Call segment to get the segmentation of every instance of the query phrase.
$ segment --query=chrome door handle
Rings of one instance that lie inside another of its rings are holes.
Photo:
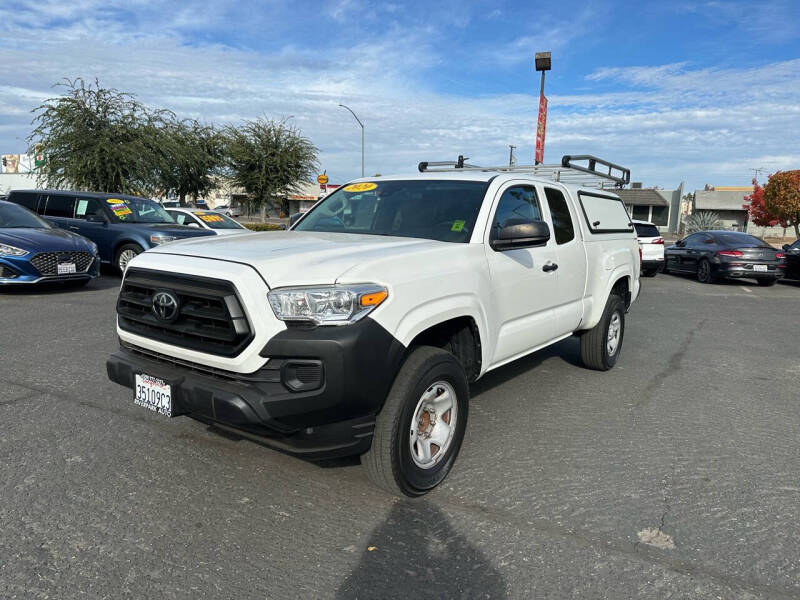
[[[558,265],[554,263],[549,262],[544,265],[543,264],[542,270],[545,272],[549,272],[554,271],[558,269]]]

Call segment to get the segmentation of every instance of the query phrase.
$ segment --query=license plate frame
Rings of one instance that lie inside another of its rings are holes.
[[[57,274],[60,275],[76,274],[77,270],[76,263],[72,262],[57,263]]]
[[[768,265],[762,264],[754,264],[753,267],[753,271],[756,272],[768,272]]]
[[[163,379],[143,373],[136,373],[133,391],[133,399],[135,404],[148,409],[159,414],[170,418],[175,416],[172,399],[172,387],[170,383]]]

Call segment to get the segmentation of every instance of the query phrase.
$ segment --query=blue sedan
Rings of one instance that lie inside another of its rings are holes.
[[[27,209],[10,202],[0,201],[0,286],[38,283],[49,281],[74,282],[83,285],[99,275],[100,260],[97,244],[77,234],[56,228]]]

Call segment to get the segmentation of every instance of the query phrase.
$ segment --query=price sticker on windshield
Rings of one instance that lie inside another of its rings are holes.
[[[114,205],[123,205],[124,201],[120,199],[114,198],[109,198],[105,201],[109,204],[112,205],[112,209]]]
[[[211,223],[216,222],[222,222],[225,220],[221,216],[217,215],[209,214],[205,214],[195,213],[199,218],[205,222]]]
[[[465,224],[465,220],[455,220],[451,228],[451,231],[455,232],[459,232],[463,230]]]
[[[379,186],[375,183],[369,182],[359,183],[351,184],[343,188],[345,192],[364,192],[374,190]]]

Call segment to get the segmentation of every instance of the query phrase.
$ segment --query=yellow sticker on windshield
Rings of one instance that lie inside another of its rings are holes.
[[[115,205],[115,207],[113,210],[114,214],[118,217],[126,216],[132,213],[131,209],[125,206]],[[116,206],[120,206],[117,209]]]
[[[345,192],[364,192],[373,190],[378,187],[376,183],[368,182],[363,183],[359,183],[351,184],[343,188]]]
[[[465,220],[455,220],[450,230],[454,232],[458,232],[462,231],[465,224]]]
[[[120,199],[114,198],[109,198],[106,200],[108,204],[115,205],[124,204],[124,201]]]
[[[219,215],[194,213],[202,220],[209,223],[216,222],[222,222],[225,220]]]

